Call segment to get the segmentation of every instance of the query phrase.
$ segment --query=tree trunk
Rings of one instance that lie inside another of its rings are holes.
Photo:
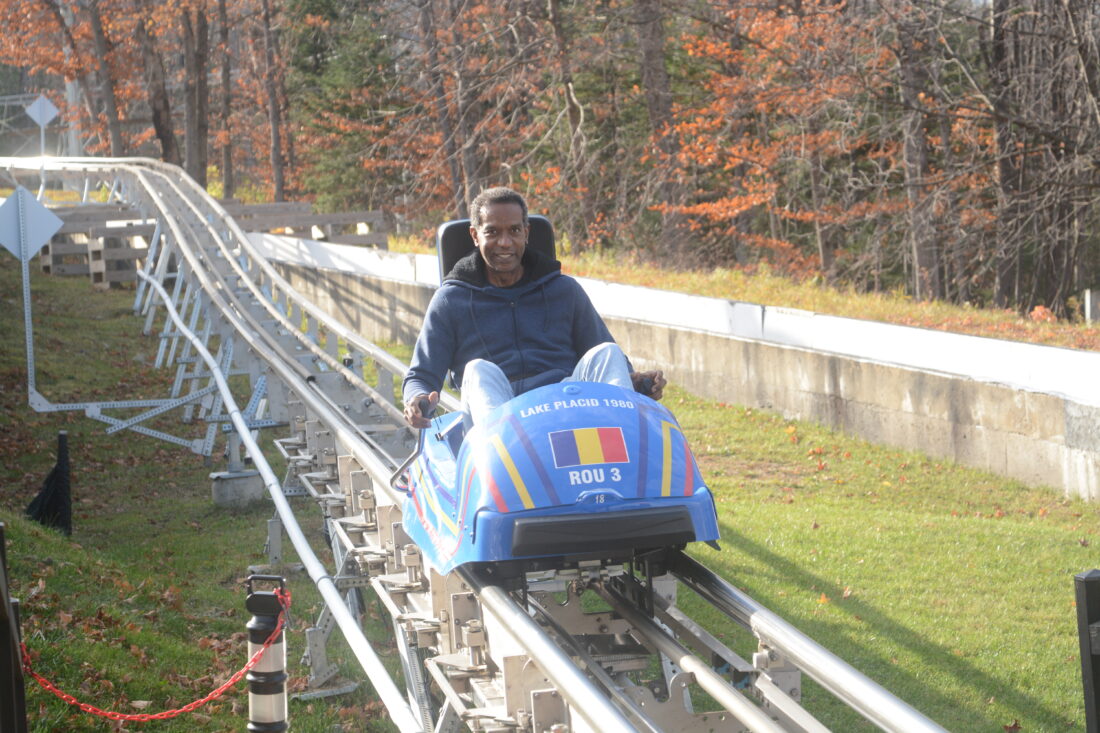
[[[565,28],[559,0],[547,0],[547,12],[554,39],[563,97],[569,121],[570,131],[567,175],[577,191],[589,191],[587,141],[584,129],[584,109],[576,95],[571,65],[571,39]],[[579,223],[576,216],[562,217],[561,225],[568,230],[574,253],[582,250],[589,237],[589,227],[596,219],[596,201],[590,196],[582,196],[580,204],[581,217]]]
[[[832,246],[827,242],[820,217],[815,217],[813,222],[815,242],[818,252],[821,271],[827,282],[831,282],[835,257]],[[811,192],[811,204],[815,212],[820,212],[823,204],[822,182],[821,178],[822,166],[820,155],[814,153],[809,161]]]
[[[939,192],[938,207],[944,212],[939,218],[948,223],[941,237],[944,250],[941,255],[945,270],[950,270],[950,277],[945,277],[944,286],[945,297],[955,303],[964,304],[971,302],[972,273],[981,263],[974,262],[971,253],[976,251],[976,238],[967,239],[959,219],[958,193],[953,187],[945,187]],[[942,170],[954,172],[957,168],[953,148],[953,120],[949,115],[942,113],[936,117],[939,133],[939,154]]]
[[[929,88],[928,57],[924,52],[929,47],[924,30],[914,22],[898,24],[900,92],[903,109],[903,156],[908,212],[907,236],[912,257],[913,296],[918,299],[934,299],[942,296],[939,258],[931,197],[928,185],[930,151],[926,131],[927,119],[920,96]]]
[[[218,0],[219,38],[222,53],[221,78],[222,95],[220,113],[223,136],[223,142],[221,150],[221,171],[223,186],[223,197],[227,199],[232,198],[235,186],[232,150],[231,119],[232,108],[231,57],[229,42],[229,27],[227,7],[227,0]]]
[[[467,73],[464,65],[466,44],[462,34],[460,24],[466,0],[449,0],[448,21],[451,37],[450,46],[456,50],[449,70],[453,78],[455,91],[457,143],[460,153],[463,195],[465,201],[469,201],[480,192],[486,179],[486,167],[489,161],[478,143],[477,123],[481,117],[481,106],[478,102],[476,90],[472,90],[476,79]]]
[[[68,5],[63,9],[56,0],[44,0],[46,6],[54,18],[61,32],[66,53],[75,60],[80,56],[77,45],[72,33],[73,14],[71,9]],[[95,97],[88,80],[88,74],[82,73],[77,76],[75,80],[80,90],[80,95],[86,112],[90,118],[92,130],[97,127],[94,122],[96,115],[93,101]],[[79,68],[85,68],[84,64],[77,62],[73,65]]]
[[[640,74],[645,94],[651,133],[662,158],[657,168],[661,177],[658,189],[661,203],[668,208],[680,205],[684,198],[683,188],[677,180],[679,167],[676,163],[679,147],[678,138],[671,133],[672,117],[672,92],[665,59],[665,42],[664,19],[661,0],[635,0],[636,12],[635,22],[641,54],[640,62]],[[662,213],[661,250],[679,258],[687,254],[689,233],[684,217],[673,209],[665,209]]]
[[[275,201],[285,201],[285,177],[281,130],[282,121],[276,81],[275,40],[272,22],[270,0],[262,0],[262,12],[265,65],[264,81],[270,129],[270,157]]]
[[[198,56],[199,60],[196,90],[197,124],[197,166],[199,174],[197,179],[205,190],[207,182],[209,125],[209,86],[207,73],[209,56],[209,23],[204,6],[199,12],[196,21],[196,35],[199,42]]]
[[[994,108],[994,153],[996,157],[996,187],[998,198],[996,250],[995,255],[994,305],[1003,308],[1016,303],[1018,298],[1018,283],[1019,247],[1017,225],[1017,194],[1020,171],[1016,164],[1016,151],[1010,121],[1010,86],[1012,79],[1008,34],[1005,25],[1011,21],[1009,14],[1012,10],[1012,0],[993,0],[989,7],[990,17],[989,57],[992,90],[991,97]]]
[[[433,0],[421,0],[420,11],[420,27],[423,44],[428,56],[427,74],[434,98],[437,122],[444,145],[444,150],[450,174],[455,206],[458,218],[466,218],[468,214],[468,204],[465,194],[461,168],[454,133],[454,128],[447,102],[440,65],[438,42],[435,30]]]
[[[185,109],[185,171],[205,189],[207,166],[207,146],[209,95],[207,79],[207,60],[209,49],[209,29],[204,7],[196,10],[193,19],[189,10],[181,12],[181,26],[183,30]]]
[[[107,124],[111,157],[122,157],[126,152],[121,130],[121,125],[116,94],[107,59],[111,46],[106,36],[98,6],[98,0],[90,0],[84,8],[88,11],[95,46],[100,98]]]
[[[136,37],[141,51],[147,100],[150,107],[154,131],[161,146],[161,156],[163,161],[176,165],[180,164],[180,153],[171,119],[170,100],[168,95],[162,58],[155,48],[146,26],[147,18],[143,17],[138,19],[136,26]]]

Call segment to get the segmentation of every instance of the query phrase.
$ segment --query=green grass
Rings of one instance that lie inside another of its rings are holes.
[[[694,553],[700,560],[891,691],[952,731],[996,731],[1018,719],[1024,731],[1058,731],[1084,726],[1072,575],[1096,565],[1098,507],[1060,498],[1050,489],[1029,487],[991,475],[843,437],[819,427],[736,406],[720,406],[674,391],[670,397],[719,504],[723,552],[698,547]],[[702,603],[683,600],[690,613],[709,621],[743,653],[753,650],[744,633],[730,634]],[[858,730],[865,726],[831,703],[822,717],[836,730]],[[828,696],[808,684],[807,699],[812,707]]]
[[[893,692],[952,731],[998,731],[1017,720],[1025,732],[1083,728],[1072,576],[1095,565],[1099,508],[995,476],[846,437],[811,424],[787,421],[767,412],[709,402],[671,388],[665,401],[681,420],[718,503],[724,550],[694,549],[703,562]],[[268,506],[240,512],[216,510],[209,501],[209,467],[190,453],[135,434],[105,436],[104,426],[74,413],[35,414],[26,407],[18,271],[11,257],[0,257],[0,443],[1,519],[9,523],[9,562],[36,668],[90,703],[126,711],[132,701],[150,700],[146,713],[175,707],[204,694],[243,661],[243,578],[247,565],[261,561]],[[53,401],[164,395],[172,375],[151,370],[157,339],[137,336],[141,323],[129,314],[130,292],[97,293],[82,280],[34,278],[40,390]],[[75,505],[74,536],[67,540],[20,517],[52,464],[57,429],[69,429]],[[371,730],[387,724],[367,689],[333,700],[291,704],[294,730]],[[27,688],[34,731],[112,731],[31,687]],[[151,730],[241,730],[247,705],[242,684],[229,698],[202,709],[207,718],[141,726]],[[292,679],[301,686],[301,632],[321,609],[308,579],[291,575],[295,599],[289,657]],[[835,731],[863,730],[869,727],[806,681],[807,702]],[[685,593],[681,604],[744,655],[753,652],[752,640]],[[195,430],[166,415],[158,427],[183,434]],[[379,633],[384,658],[394,657],[384,632]]]
[[[104,424],[87,419],[79,412],[36,413],[27,408],[20,283],[16,261],[4,255],[0,264],[0,444],[0,520],[7,524],[9,566],[14,596],[21,598],[23,629],[37,671],[84,702],[123,713],[153,713],[176,708],[207,694],[241,666],[247,658],[243,583],[249,565],[265,563],[266,520],[273,514],[270,502],[237,512],[217,509],[211,501],[209,472],[225,467],[217,448],[213,466],[184,449],[130,432],[107,436]],[[168,394],[173,373],[153,368],[158,339],[140,336],[141,321],[130,313],[133,291],[95,292],[86,279],[32,278],[39,391],[53,402],[162,397]],[[222,698],[170,722],[130,723],[123,729],[69,707],[28,680],[28,708],[32,731],[96,731],[145,729],[163,731],[239,731],[247,720],[247,690],[243,681]],[[21,516],[55,461],[57,430],[68,430],[72,478],[74,533],[69,539]],[[348,730],[389,730],[389,724],[366,684],[357,692],[325,701],[291,702],[294,730],[328,731],[345,724]],[[322,609],[312,583],[303,573],[286,573],[294,597],[288,658],[291,689],[303,689],[308,669],[299,664],[304,634]],[[151,426],[189,439],[203,435],[202,425],[181,425],[177,412],[153,422]],[[337,632],[328,648],[347,678],[360,677]],[[314,523],[310,536],[318,537],[317,514],[303,502],[300,514]],[[391,644],[383,630],[377,634],[384,655]],[[287,563],[297,560],[288,542],[283,541]]]

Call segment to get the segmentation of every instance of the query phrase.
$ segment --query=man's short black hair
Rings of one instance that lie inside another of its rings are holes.
[[[528,226],[528,208],[526,202],[521,194],[507,187],[493,187],[482,191],[472,201],[469,206],[471,226],[475,228],[480,226],[482,209],[492,204],[505,203],[515,203],[521,207],[523,216],[523,225]]]

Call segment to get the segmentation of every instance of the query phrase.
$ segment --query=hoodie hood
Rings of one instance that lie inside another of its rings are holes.
[[[444,284],[460,284],[483,290],[492,289],[507,292],[526,291],[529,286],[543,283],[550,277],[560,274],[561,266],[560,262],[548,258],[531,248],[525,249],[521,262],[525,272],[519,282],[510,288],[499,288],[489,283],[486,272],[486,264],[476,246],[474,250],[456,262],[444,279]]]

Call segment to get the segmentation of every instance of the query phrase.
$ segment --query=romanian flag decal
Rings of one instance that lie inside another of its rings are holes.
[[[559,431],[548,433],[556,469],[582,465],[629,462],[622,429],[618,427],[602,427]]]

